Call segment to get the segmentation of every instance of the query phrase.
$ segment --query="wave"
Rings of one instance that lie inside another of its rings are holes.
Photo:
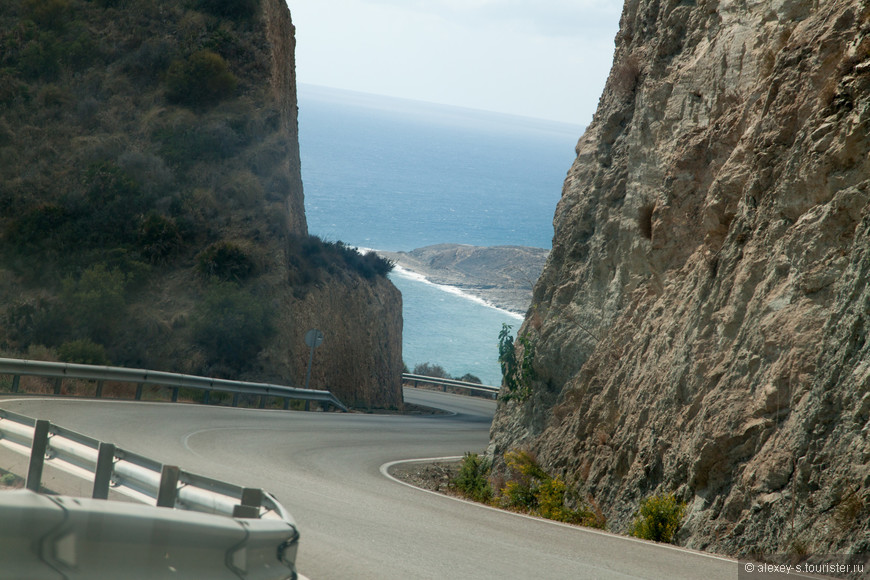
[[[395,264],[393,269],[392,274],[414,281],[420,282],[434,287],[442,291],[462,298],[492,309],[516,319],[520,321],[525,320],[523,315],[500,307],[488,301],[483,298],[456,286],[441,284],[433,282],[422,274]],[[356,247],[356,250],[364,254],[371,252],[379,253],[376,249],[361,247]]]

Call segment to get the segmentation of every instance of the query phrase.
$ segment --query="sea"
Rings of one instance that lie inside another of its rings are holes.
[[[566,173],[575,157],[574,148],[584,128],[569,124],[302,84],[298,86],[300,147],[308,231],[328,241],[339,241],[365,249],[403,251],[440,243],[458,243],[482,246],[514,245],[550,248],[553,234],[552,219]],[[490,385],[501,384],[497,338],[505,323],[516,333],[523,316],[497,308],[456,288],[434,284],[419,274],[396,267],[389,277],[403,294],[403,358],[410,371],[420,362],[439,365],[455,378],[470,373]]]

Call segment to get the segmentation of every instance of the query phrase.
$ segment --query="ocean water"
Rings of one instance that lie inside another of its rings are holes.
[[[459,243],[477,245],[520,245],[550,248],[552,233],[552,218],[564,178],[574,158],[574,147],[583,129],[573,125],[310,86],[299,85],[299,129],[305,204],[310,232],[326,239],[374,249],[404,251],[438,243]],[[475,374],[488,384],[500,384],[496,342],[503,323],[518,328],[522,317],[489,306],[452,288],[434,285],[414,273],[396,269],[390,277],[404,296],[403,357],[410,370],[418,363],[427,362],[443,366],[451,375]]]

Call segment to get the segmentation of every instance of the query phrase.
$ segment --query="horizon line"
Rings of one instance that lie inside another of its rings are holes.
[[[373,98],[393,100],[410,105],[421,105],[438,107],[462,112],[512,118],[529,122],[544,123],[560,126],[565,129],[578,129],[582,133],[588,125],[566,121],[507,112],[483,109],[467,106],[419,99],[364,91],[305,82],[297,82],[297,94],[302,86],[303,87],[347,94],[369,99]]]

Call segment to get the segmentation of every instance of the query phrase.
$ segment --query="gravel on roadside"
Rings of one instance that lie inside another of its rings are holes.
[[[448,462],[441,461],[428,463],[402,463],[394,465],[389,469],[390,475],[404,482],[420,488],[450,495],[457,495],[450,489],[450,482],[458,474],[461,462],[457,460]]]

